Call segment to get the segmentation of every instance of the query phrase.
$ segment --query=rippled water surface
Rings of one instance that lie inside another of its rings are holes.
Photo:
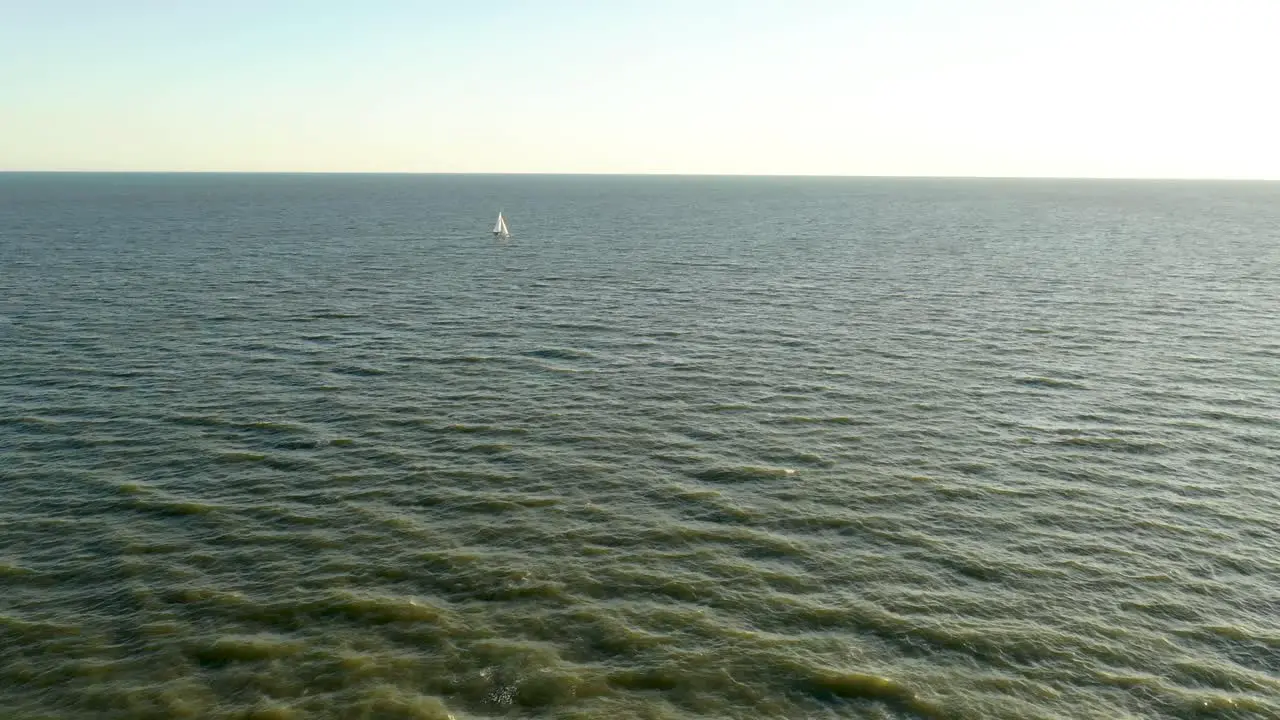
[[[0,706],[14,718],[940,718],[1280,718],[1280,184],[576,177],[3,175],[0,179]],[[502,206],[515,236],[502,243],[486,233]]]

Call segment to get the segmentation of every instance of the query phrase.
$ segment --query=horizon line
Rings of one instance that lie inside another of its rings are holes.
[[[974,180],[1066,180],[1121,181],[1218,182],[1280,182],[1280,178],[1250,177],[1132,176],[1007,175],[907,175],[772,173],[586,172],[511,172],[411,171],[311,170],[104,170],[82,169],[0,169],[0,175],[282,175],[398,176],[581,177],[740,178],[861,179]]]

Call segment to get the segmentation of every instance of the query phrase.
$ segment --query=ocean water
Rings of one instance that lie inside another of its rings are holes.
[[[575,718],[973,718],[1280,718],[1280,183],[602,177],[0,174],[0,707],[4,718]],[[514,232],[507,242],[487,234],[500,207]]]

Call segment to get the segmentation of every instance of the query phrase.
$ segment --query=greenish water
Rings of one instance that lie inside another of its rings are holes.
[[[5,718],[1280,718],[1280,184],[568,177],[0,175],[0,703]],[[515,237],[497,242],[486,233],[501,206]]]

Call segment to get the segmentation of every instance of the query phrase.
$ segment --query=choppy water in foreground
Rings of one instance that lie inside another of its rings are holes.
[[[1280,718],[1280,184],[663,178],[0,175],[0,706],[14,718],[1122,718]],[[516,237],[503,244],[486,235],[500,205]]]

